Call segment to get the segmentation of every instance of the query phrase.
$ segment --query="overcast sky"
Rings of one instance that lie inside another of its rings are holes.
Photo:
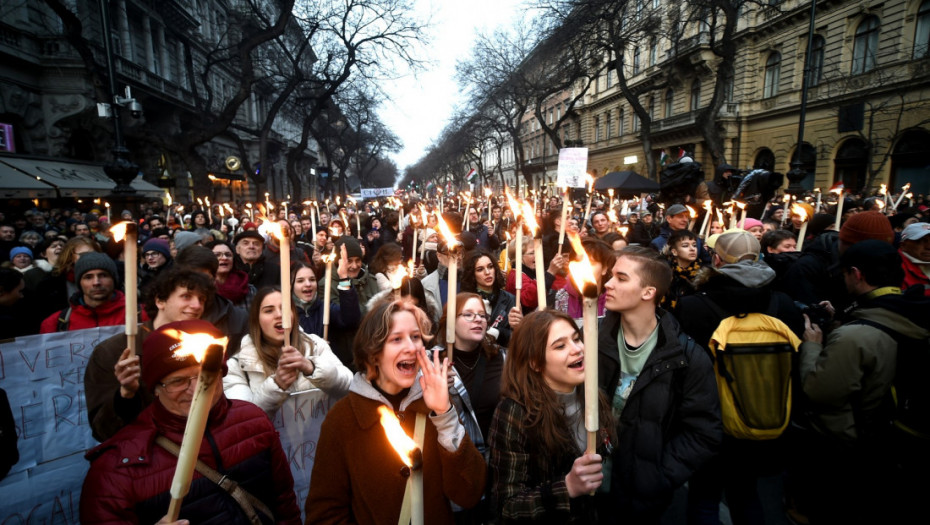
[[[427,70],[416,77],[408,76],[388,85],[387,90],[394,100],[386,103],[380,114],[384,122],[400,138],[404,145],[400,152],[392,156],[402,175],[405,168],[420,159],[445,126],[458,103],[462,101],[462,91],[455,81],[455,66],[457,60],[465,59],[470,53],[473,35],[479,31],[488,32],[501,25],[507,25],[512,18],[517,15],[518,7],[522,0],[415,0],[423,18],[433,13],[430,29],[432,40],[429,46],[429,58],[431,62]]]

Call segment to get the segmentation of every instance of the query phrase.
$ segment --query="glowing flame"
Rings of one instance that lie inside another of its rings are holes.
[[[510,208],[514,216],[514,220],[520,218],[522,209],[520,204],[518,200],[514,198],[512,194],[509,191],[505,193],[507,199],[509,208]]]
[[[886,184],[881,184],[880,187],[879,194],[884,196],[887,192],[887,189]]]
[[[531,204],[527,202],[522,202],[522,214],[524,221],[526,225],[534,235],[539,227],[536,218],[535,210]]]
[[[744,202],[739,201],[735,201],[736,206],[741,210],[743,210],[745,209],[747,204]]]
[[[206,204],[208,207],[211,206],[210,202],[209,197],[204,197],[204,200]]]
[[[485,187],[484,190],[484,194],[486,198],[491,196],[493,192],[492,191],[489,187]]]
[[[447,246],[451,249],[454,245],[458,244],[458,242],[448,226],[445,222],[441,217],[437,217],[438,221],[437,226],[441,235],[446,240]]]
[[[697,217],[697,213],[696,210],[689,205],[686,205],[686,209],[687,208],[691,218],[694,219]]]
[[[425,208],[425,207],[422,203],[418,203],[418,208],[419,208],[422,220],[422,225],[425,227],[428,223],[428,213]]]
[[[380,422],[385,432],[386,437],[393,448],[394,448],[402,462],[409,467],[413,467],[413,463],[412,456],[417,448],[416,443],[405,433],[393,411],[384,405],[382,405],[377,408],[380,415]]]
[[[280,223],[276,221],[268,221],[264,223],[263,222],[263,226],[267,225],[265,231],[280,241],[282,241],[286,238],[284,232]]]
[[[399,289],[402,285],[402,281],[407,275],[407,269],[402,265],[398,265],[394,270],[389,273],[388,277],[394,290]]]
[[[337,252],[333,251],[329,253],[321,256],[321,259],[325,265],[333,262],[336,258],[336,253]]]
[[[196,199],[198,203],[201,207],[205,204],[204,203],[202,199],[198,197],[198,198]]]
[[[625,239],[630,228],[628,226],[622,226],[618,228],[618,230]]]
[[[217,339],[209,334],[203,333],[189,333],[174,329],[168,329],[163,332],[168,336],[179,340],[180,342],[174,350],[174,357],[181,358],[191,356],[200,364],[203,360],[204,356],[208,347],[215,344],[219,345],[225,348],[228,341],[227,336]]]
[[[597,283],[593,268],[583,247],[580,237],[574,232],[566,232],[574,252],[580,257],[580,261],[569,261],[569,272],[578,290],[583,292],[586,285]]]
[[[913,197],[913,193],[911,192],[909,192],[905,194],[905,196],[906,198],[911,199]]]
[[[791,213],[798,216],[802,222],[806,221],[808,219],[806,210],[802,207],[796,203],[791,207]]]
[[[589,192],[593,189],[593,185],[595,181],[593,177],[589,174],[585,172],[585,179],[588,186],[588,190]]]
[[[172,205],[173,201],[171,194],[166,189],[166,194],[168,201],[168,206],[170,207]]]
[[[885,207],[885,204],[883,200],[877,200],[875,201],[880,211]]]
[[[789,194],[785,194],[783,200],[783,202],[787,203],[790,201],[791,197],[791,195]]]
[[[252,208],[252,203],[248,202],[250,203],[246,203],[245,206],[250,209]]]
[[[234,211],[231,206],[227,203],[224,203],[223,206],[228,211],[231,216],[234,215]]]
[[[708,200],[705,200],[703,205],[702,207],[709,212],[711,210],[713,202],[711,199],[706,199]]]
[[[720,208],[716,209],[717,221],[722,225],[724,221],[722,211]]]
[[[911,184],[910,183],[906,183],[902,188],[902,193],[907,193],[909,190],[911,186]]]
[[[609,219],[611,223],[615,223],[619,222],[617,214],[615,210],[614,209],[610,209],[607,213],[608,219]]]
[[[121,241],[125,238],[129,221],[123,221],[113,225],[109,230],[113,235],[113,239],[117,242]]]

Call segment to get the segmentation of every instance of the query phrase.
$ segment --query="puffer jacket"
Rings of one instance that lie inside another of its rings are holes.
[[[155,523],[166,515],[171,497],[169,491],[177,462],[176,457],[153,442],[159,434],[180,445],[187,418],[170,413],[157,399],[141,413],[133,423],[119,431],[114,437],[87,453],[91,465],[83,486],[80,505],[80,522],[84,524],[99,523]],[[293,488],[293,479],[277,433],[266,415],[251,403],[230,400],[222,396],[210,411],[198,459],[225,475],[261,501],[274,513],[274,523],[300,524],[300,514]],[[195,471],[190,491],[183,501],[179,517],[198,524],[249,524],[248,520],[236,501],[221,488]]]
[[[302,336],[304,356],[314,364],[313,374],[306,376],[299,373],[296,379],[287,390],[282,390],[271,375],[266,374],[256,347],[249,334],[242,339],[240,352],[228,360],[228,373],[223,379],[223,387],[227,397],[252,402],[272,416],[291,394],[312,389],[321,389],[331,397],[340,398],[346,394],[352,379],[352,372],[344,366],[331,350],[327,342],[315,335]]]
[[[125,295],[120,291],[115,291],[113,297],[96,308],[87,307],[83,302],[83,294],[79,292],[73,295],[70,299],[71,312],[67,323],[67,331],[71,331],[106,326],[125,325]],[[41,324],[40,333],[54,333],[58,331],[60,317],[66,314],[66,308],[49,316]]]
[[[859,322],[864,319],[877,323],[908,337],[922,339],[930,338],[930,331],[925,327],[930,315],[930,300],[922,295],[920,289],[906,294],[890,294],[869,298],[869,294],[858,299],[849,315],[850,321],[831,332],[824,344],[806,341],[800,346],[800,370],[803,389],[812,404],[809,414],[811,425],[821,433],[848,442],[855,440],[885,424],[888,414],[887,396],[896,374],[897,358],[897,342],[882,329]]]
[[[678,323],[671,314],[658,309],[660,315],[658,340],[631,392],[617,423],[618,446],[613,454],[611,496],[619,515],[634,516],[648,515],[668,504],[674,491],[688,480],[692,474],[715,454],[723,435],[718,393],[711,362],[704,351],[689,338],[680,334]],[[600,327],[598,341],[599,367],[599,386],[611,400],[621,377],[617,338],[620,326],[620,314],[609,310]]]

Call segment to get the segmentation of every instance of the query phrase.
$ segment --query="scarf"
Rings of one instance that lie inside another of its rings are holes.
[[[235,304],[241,303],[245,298],[249,291],[249,285],[248,276],[244,271],[233,268],[223,283],[216,282],[216,290],[217,294],[228,299]]]

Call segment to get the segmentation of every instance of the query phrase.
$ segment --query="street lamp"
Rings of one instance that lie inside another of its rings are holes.
[[[113,200],[128,202],[136,197],[136,190],[132,188],[131,182],[136,176],[139,170],[138,166],[128,160],[128,151],[124,145],[121,127],[119,107],[128,107],[135,118],[141,117],[143,107],[132,97],[128,86],[124,97],[117,96],[117,85],[113,54],[108,0],[100,0],[101,21],[108,78],[108,95],[116,107],[97,106],[102,116],[108,116],[113,119],[114,135],[113,159],[104,166],[104,172],[117,183],[113,191]]]
[[[790,182],[787,192],[798,194],[804,192],[800,182],[807,176],[807,172],[802,168],[803,164],[801,157],[803,146],[809,83],[811,72],[812,45],[815,27],[816,5],[817,0],[811,0],[809,28],[805,56],[805,63],[803,72],[798,133],[797,145],[791,164],[792,168],[786,175]]]

